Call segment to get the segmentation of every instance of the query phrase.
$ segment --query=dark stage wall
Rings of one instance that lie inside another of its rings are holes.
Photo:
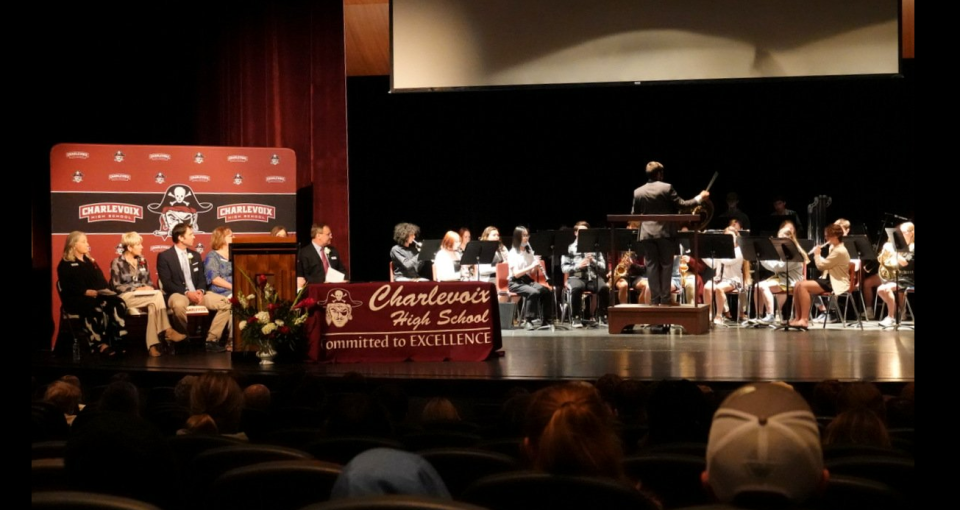
[[[755,218],[769,211],[771,195],[781,192],[801,215],[815,194],[833,196],[829,217],[844,216],[874,232],[885,211],[912,217],[914,188],[909,176],[914,174],[913,60],[904,61],[904,78],[807,80],[795,82],[720,82],[631,87],[535,89],[425,94],[389,94],[387,77],[348,78],[347,93],[350,205],[351,273],[355,280],[386,280],[393,225],[402,220],[420,224],[426,237],[439,237],[444,231],[468,225],[476,236],[488,223],[498,226],[505,235],[518,223],[544,230],[586,219],[597,225],[609,213],[629,212],[631,190],[642,183],[642,166],[653,158],[666,164],[667,176],[684,196],[691,196],[705,185],[715,170],[721,174],[712,191],[719,200],[731,189],[740,193],[743,208]],[[224,121],[211,104],[227,69],[210,65],[221,50],[230,47],[224,36],[241,33],[211,5],[190,12],[116,11],[107,7],[83,6],[27,16],[43,20],[34,40],[43,40],[19,68],[28,79],[22,99],[31,109],[23,150],[17,152],[30,176],[32,255],[37,333],[49,330],[49,224],[49,150],[57,143],[221,145],[214,137]]]

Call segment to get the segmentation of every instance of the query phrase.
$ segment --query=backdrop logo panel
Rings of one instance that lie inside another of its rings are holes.
[[[144,254],[156,286],[156,254],[171,248],[170,231],[179,222],[189,223],[197,234],[194,248],[204,254],[210,244],[210,233],[219,226],[229,226],[236,236],[268,234],[273,225],[284,225],[292,234],[296,216],[296,156],[290,149],[276,148],[60,144],[51,149],[52,275],[53,316],[57,317],[60,304],[56,291],[56,270],[67,235],[75,229],[86,233],[91,246],[91,255],[103,270],[109,271],[110,261],[117,256],[122,234],[133,230],[143,236]],[[111,275],[103,274],[108,282]]]

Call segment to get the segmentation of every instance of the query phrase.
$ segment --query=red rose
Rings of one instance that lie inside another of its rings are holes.
[[[257,275],[256,276],[256,280],[258,287],[263,288],[264,288],[267,283],[267,276],[264,274],[259,274]]]
[[[308,297],[302,300],[296,304],[293,308],[296,309],[307,309],[311,308],[316,304],[316,300]]]
[[[278,329],[281,334],[286,335],[290,333],[290,328],[287,326],[282,326]]]
[[[239,300],[237,298],[233,297],[229,298],[231,305],[236,306],[240,304]]]
[[[248,324],[253,324],[257,322],[257,318],[254,316],[252,316],[247,320]]]

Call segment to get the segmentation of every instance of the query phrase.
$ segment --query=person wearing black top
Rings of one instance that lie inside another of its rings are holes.
[[[86,235],[79,231],[73,231],[67,236],[62,257],[57,269],[60,295],[64,308],[70,313],[79,315],[84,324],[92,351],[108,355],[114,354],[127,333],[124,319],[127,313],[127,308],[123,300],[114,292],[109,290],[107,281],[95,260],[89,256],[90,248]]]

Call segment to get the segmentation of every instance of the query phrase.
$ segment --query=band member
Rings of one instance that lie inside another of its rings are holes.
[[[677,250],[678,243],[675,238],[677,224],[646,221],[641,224],[640,239],[644,254],[644,259],[651,290],[651,304],[660,304],[667,305],[671,303],[670,289],[673,260]],[[676,214],[680,207],[696,205],[709,196],[709,192],[705,190],[692,200],[681,199],[671,185],[663,181],[664,167],[659,162],[651,161],[646,166],[647,183],[635,190],[632,210],[632,214]]]
[[[326,283],[328,272],[331,268],[342,273],[346,276],[346,269],[343,265],[337,249],[331,245],[333,237],[331,229],[327,224],[316,223],[311,226],[311,242],[299,250],[297,262],[297,289],[301,288],[308,284]]]
[[[396,244],[390,251],[390,259],[392,263],[394,281],[421,281],[426,280],[420,277],[420,272],[426,261],[421,261],[419,257],[419,244],[415,240],[420,231],[417,225],[410,223],[400,223],[395,226],[393,237]]]
[[[195,239],[194,231],[187,223],[180,223],[173,228],[171,235],[173,246],[158,254],[157,263],[158,274],[162,289],[167,298],[167,304],[174,314],[174,325],[180,332],[185,332],[187,327],[187,307],[191,305],[201,305],[216,313],[209,329],[205,344],[207,352],[223,352],[227,349],[218,343],[231,317],[231,303],[226,297],[207,291],[207,284],[199,253],[192,249]]]
[[[147,262],[142,256],[143,247],[142,238],[136,231],[123,234],[121,243],[124,247],[124,252],[111,263],[111,289],[119,294],[129,308],[147,307],[147,318],[146,343],[150,357],[161,356],[159,335],[163,334],[166,340],[176,342],[184,340],[187,336],[171,328],[167,315],[167,305],[161,292],[155,291]],[[154,291],[151,295],[142,291]]]
[[[441,242],[441,248],[436,254],[434,260],[434,268],[436,275],[436,281],[444,282],[447,281],[461,281],[460,264],[460,237],[458,233],[453,231],[448,231],[445,235]]]
[[[524,327],[529,330],[537,328],[544,324],[552,323],[554,301],[552,291],[548,286],[536,282],[534,278],[541,279],[546,282],[547,277],[541,262],[541,257],[534,254],[529,242],[529,232],[525,227],[519,226],[514,229],[511,248],[508,255],[508,260],[510,275],[508,285],[509,291],[522,296],[526,301],[526,313]],[[539,309],[542,313],[543,320],[536,318]]]
[[[908,246],[906,250],[897,251],[892,239],[885,243],[879,256],[880,266],[879,274],[884,283],[878,287],[877,293],[886,306],[887,316],[879,322],[881,327],[892,327],[896,322],[896,314],[902,301],[902,296],[897,296],[896,292],[915,285],[914,274],[914,251],[915,229],[913,222],[906,222],[901,224],[899,228]]]
[[[812,251],[816,268],[822,272],[821,278],[814,280],[805,280],[798,283],[794,290],[794,318],[788,322],[790,326],[802,329],[807,329],[809,325],[809,313],[812,296],[832,292],[840,295],[849,289],[849,269],[850,257],[848,252],[842,243],[843,231],[839,225],[831,224],[824,227],[824,236],[827,242],[817,246]],[[822,257],[821,253],[823,246],[829,246],[829,253],[827,257]]]
[[[636,290],[638,296],[638,300],[642,302],[649,300],[648,285],[648,280],[646,276],[646,268],[638,262],[635,252],[629,251],[623,254],[620,261],[615,269],[616,285],[618,296],[618,302],[622,304],[628,303],[629,297],[629,290],[632,288]]]
[[[480,264],[479,269],[481,278],[493,283],[496,283],[496,268],[497,264],[508,262],[509,252],[502,242],[499,230],[493,226],[488,226],[483,231],[480,238],[481,241],[496,241],[499,243],[497,252],[491,264]]]
[[[802,231],[802,224],[799,216],[797,212],[786,207],[786,202],[784,196],[779,196],[774,197],[773,204],[774,211],[771,214],[771,216],[780,218],[784,220],[789,220],[794,224],[797,231]]]
[[[778,237],[792,239],[797,249],[803,256],[804,263],[800,264],[796,262],[790,263],[778,260],[761,260],[761,265],[768,270],[772,271],[774,275],[758,284],[759,291],[755,295],[759,314],[763,312],[765,306],[766,313],[758,321],[763,324],[773,324],[775,320],[774,305],[775,293],[778,309],[786,299],[786,294],[788,287],[791,291],[798,283],[804,279],[806,265],[809,261],[809,257],[800,246],[791,223],[781,228],[778,232]]]
[[[734,239],[734,258],[720,259],[703,258],[704,264],[714,270],[713,280],[705,282],[702,295],[704,303],[709,302],[709,296],[713,296],[717,312],[714,320],[715,324],[723,325],[723,312],[726,301],[726,293],[741,292],[745,284],[749,285],[749,281],[744,282],[744,272],[745,262],[740,247],[736,245],[737,230],[728,226],[723,232],[731,235]]]
[[[584,291],[589,290],[598,296],[598,313],[601,317],[605,315],[609,300],[609,290],[606,283],[607,273],[607,266],[602,253],[596,252],[577,252],[579,232],[589,228],[589,224],[585,221],[579,221],[574,226],[575,240],[568,248],[568,252],[561,257],[561,270],[568,275],[567,283],[570,293],[574,328],[583,328],[583,323],[591,320],[589,306],[584,312],[581,319],[580,313]]]

